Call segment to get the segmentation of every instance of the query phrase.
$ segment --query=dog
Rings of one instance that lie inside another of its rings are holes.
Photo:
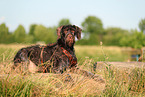
[[[79,41],[81,38],[81,33],[82,29],[77,26],[73,25],[64,25],[57,28],[57,37],[58,35],[57,42],[55,43],[49,44],[45,46],[36,45],[20,49],[17,53],[14,58],[14,64],[13,68],[15,69],[19,67],[20,69],[20,71],[24,71],[28,69],[30,73],[31,72],[33,73],[38,72],[49,73],[49,72],[62,74],[63,73],[68,70],[71,72],[78,73],[80,73],[86,76],[93,78],[96,76],[92,73],[84,70],[79,69],[77,65],[77,60],[74,49],[75,40],[75,36]]]

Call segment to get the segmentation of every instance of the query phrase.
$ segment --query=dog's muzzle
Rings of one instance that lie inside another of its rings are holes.
[[[70,47],[74,44],[75,40],[74,36],[75,38],[74,34],[75,33],[73,33],[69,31],[68,31],[65,37],[65,40],[66,44],[70,46]]]
[[[74,38],[74,33],[73,33],[70,31],[68,31],[65,37],[65,38],[70,37]]]

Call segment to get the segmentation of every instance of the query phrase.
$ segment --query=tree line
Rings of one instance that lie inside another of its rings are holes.
[[[82,33],[83,38],[79,41],[76,42],[76,44],[81,45],[99,45],[100,43],[100,42],[104,44],[102,45],[115,46],[126,46],[136,48],[140,48],[144,46],[145,46],[145,19],[141,19],[138,24],[140,31],[139,31],[135,29],[128,31],[130,30],[123,29],[118,27],[114,27],[104,28],[101,19],[95,16],[87,16],[81,24],[83,30]],[[45,42],[46,44],[55,42],[57,39],[56,31],[57,27],[61,26],[62,25],[72,24],[69,19],[67,19],[65,18],[60,20],[57,26],[49,27],[45,27],[44,25],[32,24],[30,26],[29,31],[27,34],[25,28],[24,29],[23,25],[19,25],[14,32],[10,32],[8,28],[5,23],[0,24],[0,43],[6,44],[15,43],[35,43],[41,41]]]

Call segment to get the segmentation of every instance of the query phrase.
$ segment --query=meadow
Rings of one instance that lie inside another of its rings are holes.
[[[24,97],[28,96],[29,97],[40,97],[57,96],[57,97],[61,96],[76,97],[83,96],[110,97],[131,97],[129,96],[137,97],[141,97],[145,96],[145,69],[144,67],[140,68],[118,68],[113,65],[106,63],[109,62],[115,61],[122,62],[126,62],[130,58],[129,54],[124,51],[131,48],[108,46],[110,47],[104,46],[82,46],[76,45],[75,48],[75,52],[78,59],[78,66],[83,69],[90,71],[102,77],[105,81],[105,83],[92,79],[85,77],[82,75],[70,73],[73,79],[73,81],[66,81],[64,80],[68,72],[63,74],[54,74],[50,73],[42,74],[44,73],[29,74],[31,73],[26,74],[13,72],[11,70],[11,66],[13,65],[12,61],[14,56],[16,53],[20,48],[28,46],[29,45],[17,44],[12,44],[8,45],[0,44],[0,96],[3,97],[14,97],[19,96]],[[97,71],[93,71],[93,64],[97,62],[101,62],[104,64],[98,64],[96,70]]]

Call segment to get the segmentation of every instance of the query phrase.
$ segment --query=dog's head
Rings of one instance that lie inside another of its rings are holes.
[[[65,26],[58,27],[57,30],[58,40],[61,40],[61,43],[65,45],[65,46],[72,47],[74,45],[75,41],[75,35],[79,41],[81,37],[81,33],[82,29],[74,25],[63,25]]]

